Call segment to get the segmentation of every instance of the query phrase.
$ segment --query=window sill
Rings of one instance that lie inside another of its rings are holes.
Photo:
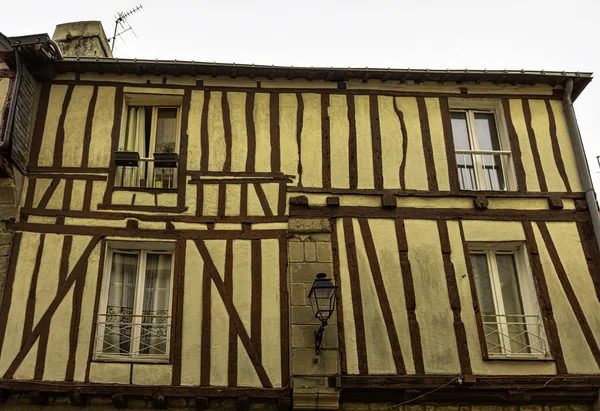
[[[158,357],[150,358],[136,358],[128,357],[106,356],[97,357],[92,360],[93,362],[104,363],[129,363],[152,364],[169,364],[170,362],[168,357],[162,358],[156,358]]]
[[[554,362],[554,359],[550,357],[540,356],[532,356],[528,357],[522,356],[488,356],[483,358],[486,361],[494,361],[492,362],[504,361],[515,362],[513,361],[535,362]]]

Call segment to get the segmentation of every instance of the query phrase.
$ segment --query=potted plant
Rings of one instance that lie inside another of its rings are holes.
[[[174,152],[175,148],[175,144],[171,142],[166,142],[161,145],[161,152],[154,152],[154,168],[173,168],[177,167],[178,158],[178,154]]]
[[[121,148],[120,146],[119,151],[115,152],[115,162],[117,166],[130,167],[138,167],[140,159],[138,152],[129,151],[125,151],[122,146]]]

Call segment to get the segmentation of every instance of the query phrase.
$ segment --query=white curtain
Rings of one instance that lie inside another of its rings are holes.
[[[171,254],[154,254],[148,253],[146,262],[145,285],[143,302],[142,325],[140,345],[140,354],[166,354],[169,334],[170,329],[169,306],[171,267]]]
[[[147,158],[146,143],[146,130],[145,107],[129,107],[127,132],[124,151],[138,152],[140,158]],[[140,179],[146,178],[146,162],[141,161],[139,165],[138,169],[128,169],[124,171],[123,178],[123,186],[140,187]]]
[[[135,290],[138,267],[138,255],[134,254],[128,254],[115,252],[113,255],[109,290],[104,333],[103,353],[126,354],[130,353],[131,341],[131,325],[134,306]]]

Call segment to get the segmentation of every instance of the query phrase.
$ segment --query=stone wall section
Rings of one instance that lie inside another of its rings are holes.
[[[316,317],[307,297],[317,273],[325,273],[329,278],[333,278],[333,264],[331,240],[331,230],[329,221],[316,219],[308,220],[291,219],[289,223],[289,243],[288,264],[290,287],[291,319],[291,366],[294,409],[338,409],[339,392],[334,388],[329,388],[327,375],[339,375],[340,369],[337,318],[335,314],[330,318],[324,332],[322,344],[318,356],[315,350],[315,334],[321,323]]]

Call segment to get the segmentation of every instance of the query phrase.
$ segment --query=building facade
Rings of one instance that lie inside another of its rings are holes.
[[[587,165],[578,165],[578,148],[567,106],[592,78],[578,73],[309,69],[66,56],[28,64],[39,91],[16,221],[7,224],[14,237],[0,314],[0,388],[7,405],[161,408],[398,409],[405,407],[565,407],[592,409],[600,386],[600,258],[592,221],[597,205],[586,200]],[[319,355],[315,353],[315,332],[319,325],[306,297],[317,273],[326,273],[338,287],[336,311],[326,326]]]

